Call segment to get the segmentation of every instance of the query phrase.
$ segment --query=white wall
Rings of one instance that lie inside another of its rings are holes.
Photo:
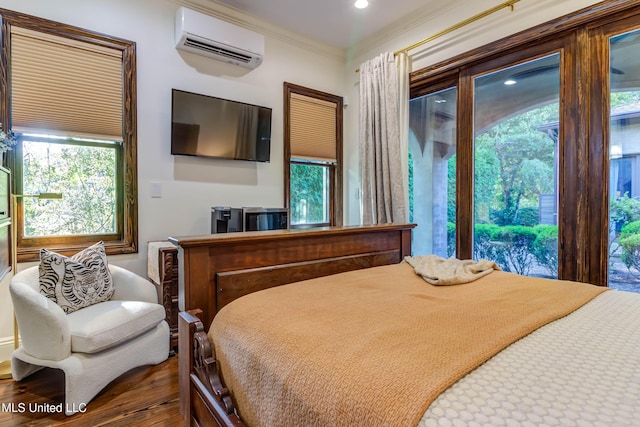
[[[266,36],[264,63],[255,70],[249,70],[174,49],[174,17],[178,4],[164,0],[0,0],[1,7],[135,41],[137,46],[139,254],[110,257],[108,261],[146,276],[147,242],[174,236],[210,233],[210,208],[217,205],[283,207],[283,82],[287,81],[338,95],[344,95],[344,62],[341,56],[313,52],[298,41],[290,43],[286,37]],[[171,92],[174,88],[266,106],[273,108],[271,163],[260,163],[172,156],[170,152]],[[8,358],[13,333],[8,283],[8,277],[0,285],[0,338],[0,359]],[[152,198],[149,191],[155,182],[161,186],[162,198]]]
[[[360,180],[357,173],[359,160],[357,144],[358,134],[358,109],[359,95],[358,74],[354,72],[364,62],[384,52],[393,52],[402,49],[460,22],[503,3],[496,0],[477,0],[473,1],[459,0],[432,0],[429,5],[429,13],[425,15],[416,14],[406,19],[403,23],[386,29],[358,46],[354,47],[347,57],[352,58],[347,65],[346,84],[349,91],[347,95],[354,107],[345,112],[345,141],[353,143],[345,146],[345,169],[350,171],[345,184],[345,194],[349,195],[345,200],[345,210],[348,223],[358,223],[360,216],[359,201],[357,197]],[[409,52],[412,59],[413,71],[429,66],[476,48],[591,5],[597,3],[597,0],[523,0],[515,4],[515,10],[504,9]]]

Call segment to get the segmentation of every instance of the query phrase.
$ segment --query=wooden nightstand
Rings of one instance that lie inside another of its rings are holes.
[[[166,314],[166,320],[170,328],[170,355],[174,355],[178,349],[178,270],[177,248],[170,243],[166,242],[149,242],[148,259],[148,273],[150,281],[156,286],[158,297],[158,302],[164,306]]]

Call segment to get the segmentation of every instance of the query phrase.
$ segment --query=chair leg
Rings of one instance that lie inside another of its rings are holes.
[[[11,360],[11,364],[12,376],[15,381],[19,381],[40,370],[43,369],[43,366],[32,364],[24,361],[12,355]]]

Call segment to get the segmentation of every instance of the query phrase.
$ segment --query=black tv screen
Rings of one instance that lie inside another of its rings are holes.
[[[270,161],[271,119],[271,108],[264,107],[173,89],[172,94],[172,115],[171,154],[266,162]]]

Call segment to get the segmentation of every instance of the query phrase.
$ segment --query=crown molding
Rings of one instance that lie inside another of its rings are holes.
[[[338,48],[322,43],[272,24],[263,21],[236,8],[221,3],[215,0],[169,0],[170,2],[180,6],[184,6],[197,11],[251,30],[281,41],[291,45],[326,57],[344,62],[346,57],[346,49]]]
[[[427,5],[419,10],[407,15],[382,29],[371,36],[363,40],[355,46],[350,47],[350,56],[356,56],[372,51],[378,47],[384,45],[397,38],[417,28],[421,27],[430,22],[437,22],[439,18],[456,8],[465,4],[464,0],[436,0],[427,2]],[[392,50],[399,50],[406,46],[397,46]],[[417,42],[421,39],[416,39],[411,42]],[[429,36],[429,33],[424,36]]]

